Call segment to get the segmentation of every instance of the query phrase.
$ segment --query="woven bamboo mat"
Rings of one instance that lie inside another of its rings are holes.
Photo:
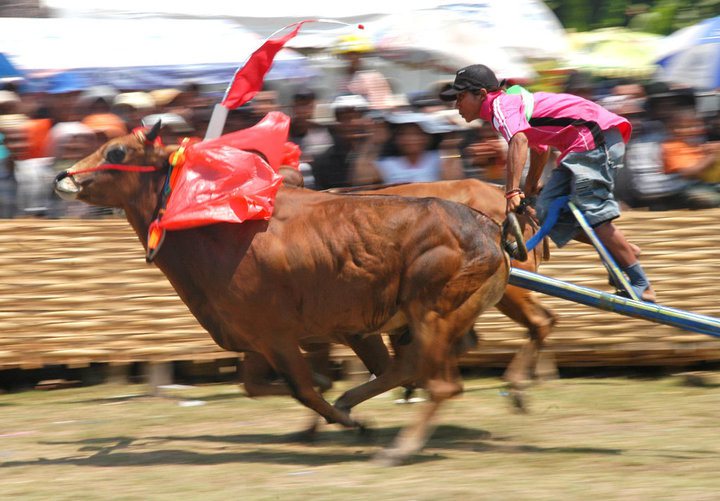
[[[163,275],[153,266],[145,265],[143,249],[125,220],[20,220],[0,220],[0,368],[19,367],[30,368],[53,364],[125,363],[135,361],[207,360],[238,356],[217,347],[179,300]],[[602,311],[543,295],[541,300],[561,316],[548,344],[560,365],[681,365],[704,360],[720,360],[720,340]],[[652,280],[661,304],[713,316],[720,316],[720,303],[713,292],[720,279],[719,260],[715,257],[720,238],[712,229],[720,215],[719,209],[694,212],[626,212],[618,224],[632,241],[643,247],[643,265]],[[463,359],[463,364],[505,365],[524,338],[524,330],[493,310],[483,315],[475,326],[481,337],[481,345]],[[560,250],[553,248],[551,260],[540,269],[543,274],[601,290],[610,290],[604,270],[591,247],[573,243]],[[340,350],[337,357],[346,357],[348,352]]]

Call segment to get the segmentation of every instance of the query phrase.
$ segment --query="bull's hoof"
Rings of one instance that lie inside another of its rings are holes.
[[[297,432],[291,433],[288,437],[289,441],[295,443],[310,444],[315,442],[317,438],[317,424],[306,429]]]
[[[365,443],[374,443],[377,437],[375,430],[366,424],[362,423],[358,423],[357,432],[357,436],[359,440]]]
[[[320,374],[314,373],[313,376],[313,382],[315,386],[317,386],[319,392],[322,393],[332,388],[333,385],[332,380]]]
[[[381,450],[374,455],[371,461],[375,466],[386,467],[398,466],[404,464],[408,458],[408,455],[402,451],[396,448],[387,448]]]
[[[515,412],[522,414],[526,414],[529,412],[527,398],[525,392],[515,389],[509,389],[507,395],[510,400],[512,408]]]

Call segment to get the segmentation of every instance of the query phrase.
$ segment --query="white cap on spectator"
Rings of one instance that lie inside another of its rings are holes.
[[[342,109],[357,109],[366,110],[369,108],[369,104],[367,100],[362,96],[353,94],[347,95],[341,95],[336,98],[333,102],[331,108],[335,111]]]
[[[4,104],[9,103],[19,104],[21,101],[19,97],[15,92],[7,90],[0,90],[0,104]]]
[[[426,134],[439,134],[453,132],[461,129],[452,123],[432,114],[417,112],[406,112],[405,111],[387,114],[384,119],[391,124],[417,124]]]
[[[155,102],[153,98],[149,93],[137,91],[139,92],[129,92],[118,94],[113,101],[113,105],[117,106],[122,105],[126,105],[136,109],[145,109],[150,110],[155,107]]]
[[[115,96],[119,94],[118,90],[111,86],[107,85],[97,85],[89,88],[82,92],[78,98],[79,103],[91,103],[97,100],[103,100],[109,105],[111,105]]]
[[[151,127],[156,124],[158,120],[162,120],[162,128],[166,127],[174,132],[180,133],[193,132],[193,129],[184,118],[177,114],[169,113],[163,113],[159,114],[154,114],[146,116],[141,120],[144,127]]]

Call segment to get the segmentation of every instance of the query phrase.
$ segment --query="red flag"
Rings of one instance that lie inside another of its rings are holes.
[[[245,65],[236,72],[221,104],[230,109],[234,109],[249,101],[261,90],[264,78],[272,65],[275,56],[289,40],[296,36],[303,24],[316,20],[305,20],[286,26],[283,30],[295,26],[290,33],[278,39],[269,39],[249,57]]]

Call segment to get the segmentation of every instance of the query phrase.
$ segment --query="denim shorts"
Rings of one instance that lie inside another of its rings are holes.
[[[625,150],[625,144],[620,133],[615,127],[604,132],[605,144],[589,151],[568,153],[554,170],[539,195],[536,206],[537,214],[541,222],[545,220],[550,203],[559,196],[569,195],[571,200],[584,215],[590,225],[594,227],[620,216],[619,206],[613,195],[614,184],[617,170],[623,166]],[[580,228],[571,212],[567,211],[561,213],[557,222],[548,235],[559,248],[572,240]]]

